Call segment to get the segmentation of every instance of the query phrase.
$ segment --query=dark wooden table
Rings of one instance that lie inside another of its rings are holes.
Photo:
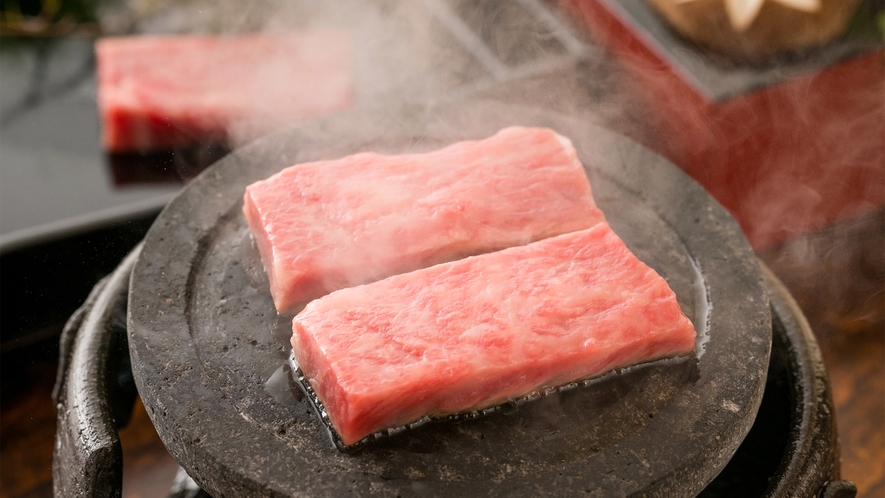
[[[835,398],[842,454],[842,476],[857,483],[860,498],[880,498],[885,496],[885,211],[879,211],[760,252],[759,256],[783,280],[801,306],[818,338],[829,372]],[[57,363],[55,345],[50,342],[3,354],[0,423],[0,497],[52,497],[51,471],[56,412],[50,397]],[[141,404],[137,403],[132,421],[121,433],[124,455],[124,497],[167,497],[178,467],[162,445]]]

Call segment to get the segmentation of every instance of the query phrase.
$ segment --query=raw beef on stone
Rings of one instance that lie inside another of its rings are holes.
[[[344,31],[327,30],[283,35],[248,35],[232,37],[208,36],[143,36],[102,38],[96,44],[98,91],[98,104],[102,125],[102,143],[111,152],[145,151],[191,145],[203,141],[234,139],[244,141],[287,124],[349,107],[352,102],[352,50],[350,36]]]
[[[694,348],[696,333],[664,279],[636,258],[604,221],[594,227],[525,245],[430,267],[361,286],[340,290],[312,302],[294,318],[292,343],[296,360],[320,400],[343,443],[348,446],[377,431],[407,424],[428,415],[443,415],[486,408],[534,392],[601,374],[615,368],[688,353]]]
[[[526,243],[592,226],[605,218],[594,202],[589,181],[570,141],[549,129],[510,127],[484,140],[459,142],[439,150],[421,154],[389,155],[362,153],[340,159],[295,165],[246,188],[243,210],[259,250],[277,311],[290,312],[297,304],[332,291],[457,258]]]

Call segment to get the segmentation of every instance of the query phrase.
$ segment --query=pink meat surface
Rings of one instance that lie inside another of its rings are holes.
[[[106,149],[113,152],[141,151],[187,145],[206,139],[227,139],[233,133],[244,139],[268,132],[282,125],[349,107],[352,99],[352,49],[349,34],[332,30],[283,35],[253,35],[233,37],[183,36],[102,38],[96,44],[98,83],[98,102],[102,123],[102,141]]]
[[[297,304],[332,291],[465,256],[516,245],[593,226],[605,218],[594,202],[589,183],[571,142],[549,129],[510,127],[485,140],[460,142],[434,152],[391,156],[363,152],[337,160],[298,164],[246,188],[243,208],[269,278],[271,292],[278,312],[288,312]]]
[[[404,425],[427,415],[450,414],[489,407],[523,395],[601,374],[615,368],[688,353],[694,348],[696,333],[664,279],[636,258],[604,221],[593,227],[526,245],[446,263],[357,287],[340,290],[312,302],[294,319],[292,343],[298,364],[325,407],[342,441],[349,446],[377,430]]]

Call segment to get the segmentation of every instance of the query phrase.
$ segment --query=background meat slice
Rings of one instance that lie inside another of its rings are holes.
[[[604,218],[593,200],[590,185],[570,141],[549,129],[510,127],[485,140],[460,142],[430,153],[388,156],[365,152],[336,160],[299,164],[247,187],[243,208],[269,278],[271,291],[277,310],[284,313],[303,301],[336,290],[468,255],[523,244],[547,237],[590,227]]]
[[[601,374],[614,368],[687,353],[694,348],[696,333],[664,279],[636,258],[604,221],[589,229],[559,236],[523,246],[443,264],[336,292],[312,302],[294,319],[292,343],[298,364],[323,403],[342,441],[349,445],[380,429],[403,425],[429,414],[449,414],[488,407],[536,391]]]
[[[102,124],[102,141],[106,149],[113,152],[143,151],[189,145],[206,140],[224,140],[234,133],[241,140],[269,132],[280,126],[348,107],[352,99],[352,50],[350,37],[346,32],[329,30],[285,35],[252,35],[232,37],[206,36],[143,36],[100,39],[96,44],[98,75],[98,101]]]

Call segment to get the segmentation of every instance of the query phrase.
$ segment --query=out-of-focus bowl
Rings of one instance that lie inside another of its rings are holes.
[[[842,35],[859,5],[859,0],[821,0],[819,8],[813,12],[792,8],[774,0],[765,0],[758,14],[748,25],[735,27],[735,20],[729,18],[725,0],[647,0],[668,22],[680,34],[702,46],[742,61],[758,61],[785,52],[795,51],[823,44]]]

